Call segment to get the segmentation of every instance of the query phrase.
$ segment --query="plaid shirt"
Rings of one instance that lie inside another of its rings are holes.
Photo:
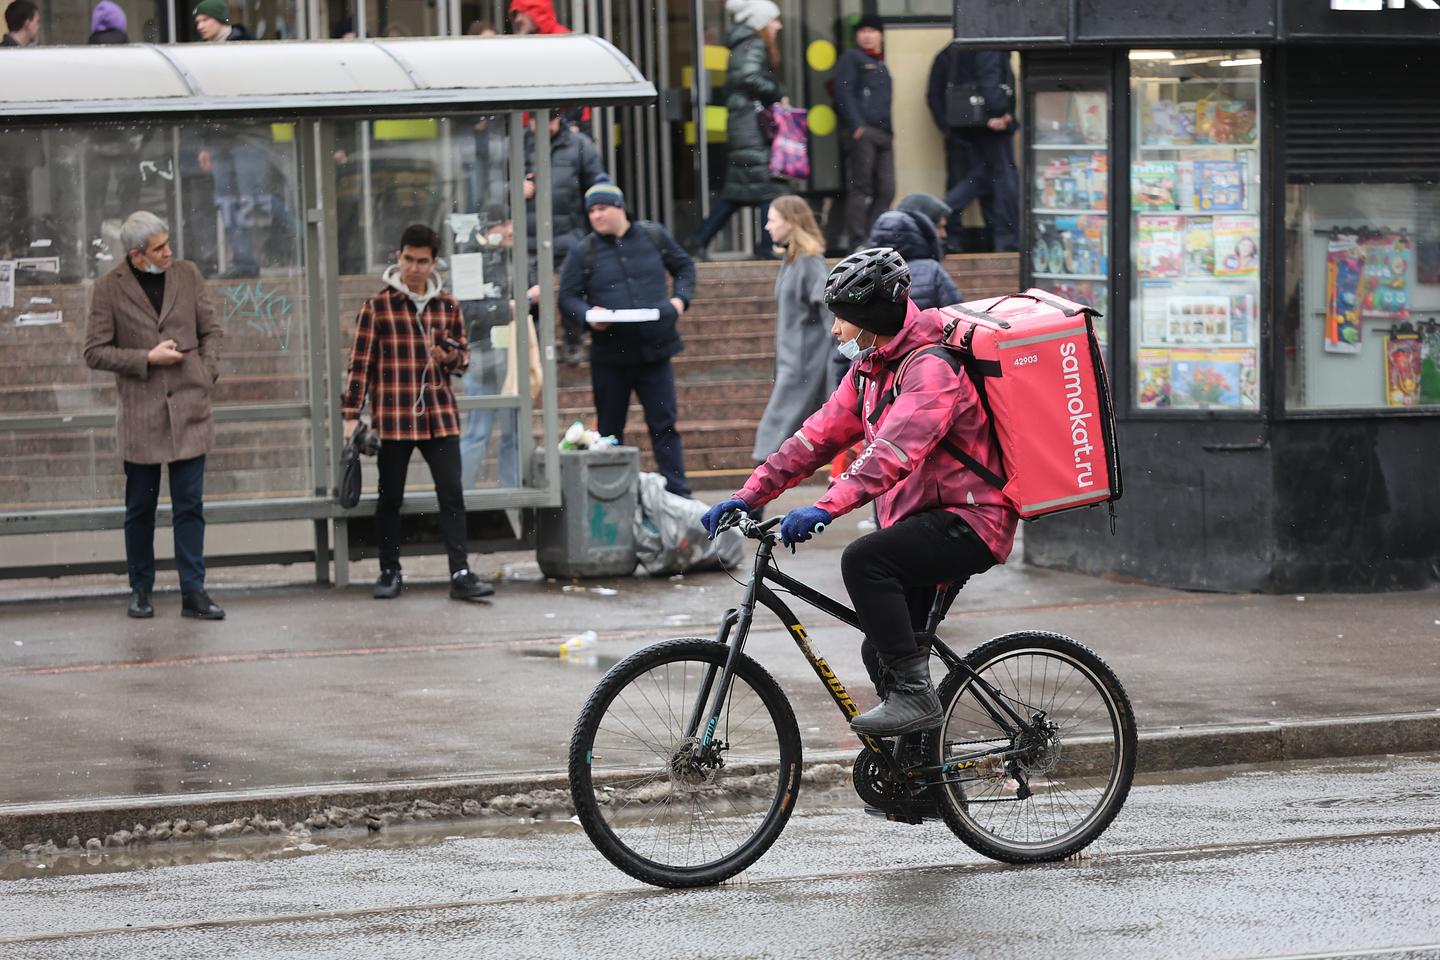
[[[464,373],[469,363],[468,347],[462,346],[454,362],[441,366],[432,363],[428,352],[446,336],[465,345],[466,341],[459,304],[450,293],[438,293],[426,304],[423,316],[417,320],[414,302],[399,290],[389,288],[366,301],[358,313],[346,387],[342,396],[342,409],[345,419],[357,419],[368,391],[372,400],[373,424],[382,440],[421,440],[460,435],[460,417],[449,378]]]

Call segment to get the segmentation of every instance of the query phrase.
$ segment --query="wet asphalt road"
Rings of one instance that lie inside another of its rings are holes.
[[[1279,957],[1440,957],[1440,755],[1196,772],[1137,784],[1120,817],[1084,860],[1022,869],[991,863],[968,851],[941,825],[904,826],[865,817],[845,791],[802,797],[799,811],[772,851],[736,883],[708,891],[668,892],[639,887],[604,862],[572,823],[530,823],[483,830],[466,824],[309,839],[318,849],[301,849],[295,841],[245,846],[230,842],[102,857],[9,862],[0,873],[0,955],[9,960],[60,957],[701,957]]]

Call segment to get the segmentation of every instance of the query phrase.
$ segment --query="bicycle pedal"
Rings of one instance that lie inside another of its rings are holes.
[[[925,818],[916,813],[898,809],[884,809],[868,805],[864,807],[864,812],[869,815],[895,822],[917,825],[925,822]]]

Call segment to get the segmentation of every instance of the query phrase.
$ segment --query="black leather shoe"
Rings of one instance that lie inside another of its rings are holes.
[[[132,592],[127,611],[128,617],[140,619],[151,618],[155,614],[150,600],[149,591],[137,590]]]
[[[403,589],[403,578],[399,570],[383,570],[373,587],[372,596],[377,599],[391,599],[399,596]]]
[[[466,570],[452,576],[450,588],[450,595],[451,599],[468,600],[476,600],[493,595],[495,591],[492,585],[479,579],[474,573]]]
[[[182,599],[182,617],[195,618],[205,620],[223,620],[226,612],[210,598],[206,592],[202,590],[184,593]]]

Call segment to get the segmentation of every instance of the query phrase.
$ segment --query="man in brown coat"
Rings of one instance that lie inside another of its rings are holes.
[[[203,489],[205,457],[212,445],[211,391],[218,376],[219,348],[223,335],[199,271],[193,262],[173,260],[167,225],[151,212],[133,213],[120,229],[127,260],[94,283],[83,356],[89,368],[115,372],[118,391],[117,432],[126,478],[125,544],[132,594],[127,615],[141,619],[154,616],[150,599],[155,573],[153,539],[162,464],[168,465],[175,553],[182,594],[182,616],[219,620],[226,614],[205,592]]]

